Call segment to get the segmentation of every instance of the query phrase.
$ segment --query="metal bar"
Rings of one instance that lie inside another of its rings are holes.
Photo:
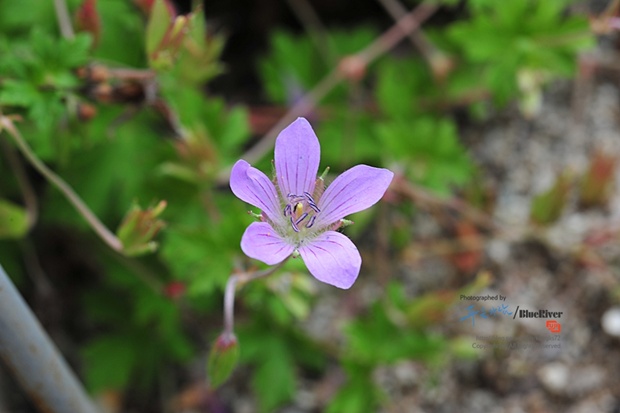
[[[0,265],[0,356],[31,398],[33,402],[42,413],[99,413],[61,355]]]

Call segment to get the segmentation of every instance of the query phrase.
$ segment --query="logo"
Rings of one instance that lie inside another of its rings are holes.
[[[550,320],[546,321],[546,328],[552,333],[557,334],[561,332],[561,324],[555,320]]]

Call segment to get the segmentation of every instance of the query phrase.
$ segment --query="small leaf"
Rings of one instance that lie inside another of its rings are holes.
[[[172,22],[173,16],[166,4],[165,0],[155,0],[155,1],[152,7],[146,31],[146,50],[150,60],[160,47],[162,41]]]
[[[462,220],[455,223],[453,230],[454,230],[455,239],[459,241],[459,245],[462,249],[451,254],[449,258],[459,271],[466,274],[474,272],[481,265],[482,257],[483,241],[479,231],[472,222],[466,220]]]
[[[530,212],[530,217],[535,223],[543,225],[552,223],[557,220],[560,216],[563,208],[566,203],[570,186],[570,176],[566,173],[562,173],[556,180],[553,186],[545,192],[538,195],[533,199]]]
[[[19,238],[25,235],[28,229],[28,220],[26,211],[22,208],[8,201],[0,199],[0,239],[5,238]]]
[[[237,339],[235,335],[230,333],[222,333],[216,340],[210,353],[208,361],[207,370],[210,381],[210,387],[215,388],[220,386],[230,377],[238,362],[239,358],[239,347]]]
[[[101,32],[101,23],[99,14],[97,10],[97,0],[83,0],[82,4],[78,8],[75,15],[76,26],[77,30],[89,32],[93,37],[93,47],[96,47],[99,41]]]
[[[457,292],[443,290],[426,294],[414,300],[406,307],[406,315],[408,326],[414,329],[422,329],[431,325],[435,325],[442,322],[446,315],[447,311],[454,302],[457,296]]]
[[[591,158],[589,168],[582,178],[580,184],[580,189],[579,204],[583,207],[603,206],[607,204],[614,181],[614,174],[617,161],[615,157],[607,155],[601,152],[596,152]]]

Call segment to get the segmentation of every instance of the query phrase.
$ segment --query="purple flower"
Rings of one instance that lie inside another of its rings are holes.
[[[351,287],[358,275],[361,265],[361,257],[355,245],[346,236],[334,230],[342,225],[345,216],[368,208],[380,200],[394,177],[391,171],[359,164],[337,177],[326,189],[322,178],[317,178],[320,155],[319,141],[307,120],[300,117],[280,133],[275,144],[275,185],[266,175],[243,160],[239,160],[232,168],[230,182],[231,190],[237,197],[262,210],[261,222],[252,223],[246,230],[241,241],[241,248],[246,255],[270,265],[278,264],[291,255],[301,256],[311,274],[320,281],[345,289]]]

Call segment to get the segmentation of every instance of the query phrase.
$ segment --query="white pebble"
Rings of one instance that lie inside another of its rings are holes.
[[[604,331],[611,336],[620,337],[620,307],[612,307],[606,311],[603,315],[601,320]]]
[[[569,377],[569,368],[563,364],[558,362],[554,362],[546,365],[539,369],[538,374],[538,378],[546,389],[553,393],[562,394],[567,386]]]

